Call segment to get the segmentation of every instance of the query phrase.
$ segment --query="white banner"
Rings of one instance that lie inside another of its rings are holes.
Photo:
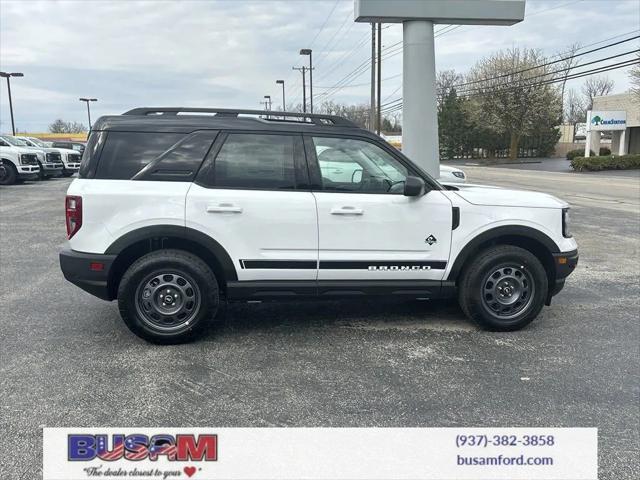
[[[43,432],[43,480],[128,479],[192,479],[196,480],[223,479],[337,479],[362,480],[391,479],[458,480],[469,479],[578,480],[597,479],[597,428],[251,428],[45,428]]]
[[[627,127],[626,117],[627,119],[626,111],[588,111],[587,126],[588,130],[595,131],[625,130]]]

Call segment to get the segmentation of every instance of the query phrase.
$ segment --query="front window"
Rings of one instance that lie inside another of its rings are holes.
[[[2,137],[3,140],[14,146],[22,147],[29,146],[29,144],[23,140],[19,139],[15,137],[5,136],[7,137]]]
[[[317,159],[322,177],[322,190],[329,191],[365,193],[392,193],[403,194],[405,178],[410,175],[409,170],[390,154],[381,148],[367,141],[343,138],[313,137]]]
[[[31,137],[29,137],[28,140],[35,146],[42,147],[40,148],[46,147],[45,143],[39,139]]]

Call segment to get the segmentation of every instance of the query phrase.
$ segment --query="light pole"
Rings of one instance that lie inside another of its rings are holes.
[[[285,81],[283,80],[276,80],[276,84],[281,84],[282,86],[282,110],[283,112],[286,111],[285,92]]]
[[[292,67],[293,70],[297,70],[302,72],[302,76],[303,80],[302,82],[303,92],[303,113],[306,113],[306,78],[305,73],[308,69],[304,66],[300,67]]]
[[[91,102],[95,102],[98,100],[95,98],[79,98],[79,101],[82,101],[86,103],[87,109],[89,126],[89,130],[91,130],[91,123],[90,108],[89,103]]]
[[[269,95],[264,95],[265,102],[265,108],[267,111],[271,111],[271,96]]]
[[[11,122],[12,126],[12,130],[14,137],[16,134],[13,110],[12,103],[12,99],[10,83],[10,77],[23,77],[25,74],[18,72],[7,73],[9,72],[0,72],[0,77],[5,78],[7,81],[8,95],[10,110]]]
[[[310,87],[310,112],[313,113],[313,86],[312,73],[313,69],[312,62],[312,50],[310,49],[301,49],[300,51],[300,55],[308,55],[309,57],[309,65]]]

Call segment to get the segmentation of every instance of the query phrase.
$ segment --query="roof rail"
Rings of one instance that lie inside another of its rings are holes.
[[[357,127],[356,124],[342,117],[334,115],[293,112],[270,111],[215,108],[172,107],[140,107],[127,111],[122,115],[169,115],[177,117],[179,113],[213,113],[217,116],[224,117],[237,117],[242,114],[265,116],[262,120],[275,121],[287,121],[286,117],[295,118],[299,118],[306,122],[307,120],[311,123],[318,125],[329,125]]]

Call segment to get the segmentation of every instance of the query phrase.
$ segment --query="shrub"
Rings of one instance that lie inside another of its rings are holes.
[[[584,149],[576,149],[574,150],[570,150],[566,155],[567,160],[572,160],[577,157],[582,157],[584,154]],[[594,157],[595,153],[593,150],[590,150],[590,155]]]
[[[599,152],[599,156],[606,156],[611,155],[611,150],[607,147],[600,147]]]
[[[592,171],[611,170],[634,169],[640,169],[640,154],[629,154],[631,155],[615,156],[610,156],[575,157],[571,162],[572,168],[577,171]]]

